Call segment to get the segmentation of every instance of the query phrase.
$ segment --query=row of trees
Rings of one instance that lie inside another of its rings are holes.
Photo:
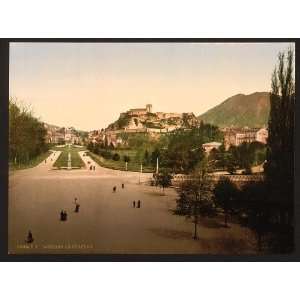
[[[187,174],[193,171],[198,164],[204,159],[205,155],[202,148],[202,144],[213,140],[218,141],[222,141],[223,137],[222,133],[219,131],[218,127],[201,122],[200,126],[188,130],[180,129],[162,137],[157,147],[149,154],[149,151],[145,152],[144,158],[144,162],[150,164],[155,168],[158,157],[160,168],[166,169],[173,173],[182,173]]]
[[[264,163],[266,156],[266,145],[256,141],[251,143],[247,143],[245,142],[238,146],[230,146],[226,152],[224,145],[221,145],[219,149],[212,149],[209,155],[209,159],[213,164],[215,170],[227,170],[230,174],[234,174],[237,169],[244,169],[244,173],[249,174],[251,173],[251,166],[258,165]]]
[[[183,215],[191,219],[194,225],[194,239],[198,239],[197,228],[201,217],[214,217],[222,211],[224,218],[224,227],[228,228],[229,220],[233,219],[240,224],[249,228],[254,232],[257,242],[257,247],[258,251],[277,251],[275,244],[270,244],[270,238],[277,229],[277,226],[268,221],[266,217],[270,212],[269,208],[265,201],[267,194],[266,185],[262,182],[250,182],[239,188],[226,177],[221,178],[216,185],[212,184],[211,179],[208,177],[207,168],[201,168],[198,173],[193,176],[193,180],[183,182],[178,192],[179,196],[177,200],[176,214]]]
[[[10,99],[9,102],[9,161],[15,164],[27,163],[42,153],[48,150],[48,146],[45,140],[46,133],[47,133],[43,123],[33,116],[32,111],[28,108],[19,104],[15,99]]]
[[[111,149],[105,148],[103,148],[97,144],[90,143],[87,145],[87,149],[91,152],[95,154],[99,155],[106,159],[110,159],[115,161],[119,161],[121,159],[125,160],[123,161],[129,163],[130,162],[130,158],[128,155],[124,155],[121,157],[119,153],[115,152],[114,153]]]
[[[205,157],[202,147],[202,144],[213,140],[218,141],[223,141],[223,135],[217,126],[201,123],[198,127],[194,127],[188,130],[179,129],[167,134],[160,135],[159,139],[152,138],[149,134],[145,133],[127,134],[129,133],[120,133],[119,136],[123,141],[126,146],[125,149],[131,149],[135,151],[135,156],[132,157],[136,164],[137,163],[155,169],[158,158],[159,160],[159,166],[173,173],[184,173],[186,174],[194,170],[195,166]],[[87,147],[89,151],[102,156],[107,159],[112,159],[114,155],[114,147],[108,144],[106,140],[103,141],[105,142],[97,144],[89,143]]]

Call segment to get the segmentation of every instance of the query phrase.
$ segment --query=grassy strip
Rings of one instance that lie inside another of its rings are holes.
[[[41,163],[44,160],[51,154],[51,151],[47,151],[39,155],[35,158],[31,160],[27,163],[23,163],[19,164],[9,163],[9,170],[12,171],[25,169],[34,167]]]
[[[122,158],[118,161],[116,161],[109,159],[105,159],[102,157],[91,152],[88,152],[88,155],[97,163],[101,166],[107,168],[111,169],[118,170],[126,171],[126,167],[125,163]],[[140,172],[141,165],[137,162],[130,161],[127,166],[127,170],[130,171],[136,172]],[[143,172],[146,173],[153,173],[154,169],[153,167],[149,166],[143,166]]]
[[[76,150],[78,151],[72,150],[71,153],[71,161],[72,167],[78,167],[80,168],[85,167],[85,164],[78,153],[78,152],[84,150],[82,149],[78,150],[80,151]]]
[[[71,155],[71,167],[77,168],[81,168],[85,166],[84,162],[83,162],[78,153],[80,151],[84,150],[84,148],[77,148],[72,146],[71,148],[67,147],[55,148],[55,150],[60,151],[62,151],[60,155],[54,164],[54,167],[61,168],[65,167],[64,168],[68,167],[68,154],[70,151]]]

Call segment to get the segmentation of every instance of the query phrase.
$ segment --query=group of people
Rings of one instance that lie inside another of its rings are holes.
[[[95,172],[95,165],[93,166],[94,165],[90,165],[90,170],[94,170]]]
[[[117,188],[117,186],[114,186],[113,188],[113,192],[116,192]],[[121,186],[123,190],[125,187],[124,183],[123,182]]]
[[[67,212],[64,210],[62,210],[60,214],[60,220],[62,221],[66,221],[67,219]],[[75,208],[74,212],[77,213],[79,212],[80,205],[77,201],[77,198],[74,199]]]
[[[67,212],[65,210],[61,210],[60,215],[60,220],[62,221],[66,221],[67,219]]]
[[[139,199],[136,204],[136,201],[133,201],[133,208],[140,208],[141,206],[141,202]]]

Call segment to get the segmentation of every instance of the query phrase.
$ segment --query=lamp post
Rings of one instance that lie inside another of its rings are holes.
[[[139,178],[139,184],[141,184],[141,175],[143,171],[143,165],[141,164]]]

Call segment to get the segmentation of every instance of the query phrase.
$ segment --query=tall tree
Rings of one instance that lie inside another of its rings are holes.
[[[214,204],[212,200],[212,188],[211,183],[208,177],[207,168],[207,162],[203,161],[200,165],[199,169],[192,175],[193,180],[187,180],[183,182],[179,190],[178,189],[179,197],[177,200],[177,206],[175,212],[176,214],[185,215],[189,218],[191,218],[194,225],[194,233],[193,238],[198,240],[198,234],[197,229],[199,222],[200,217],[213,216],[215,213],[215,209]]]
[[[266,188],[266,184],[263,182],[250,182],[242,187],[242,191],[240,195],[238,206],[239,206],[240,214],[246,216],[246,226],[250,228],[254,233],[256,238],[258,251],[269,251],[265,247],[269,248],[268,245],[264,245],[264,241],[268,234],[272,233],[272,225],[270,221],[272,217],[272,210],[267,200],[268,192]]]
[[[33,116],[32,112],[26,107],[20,105],[15,99],[10,99],[9,104],[9,158],[11,162],[16,163],[28,163],[29,160],[34,158],[40,154],[48,150],[48,146],[45,139],[47,132],[45,128],[43,123]]]
[[[224,223],[225,227],[228,227],[228,215],[233,212],[235,208],[235,204],[238,197],[238,191],[236,185],[231,182],[229,178],[225,177],[219,180],[215,187],[213,191],[214,193],[216,206],[222,208],[224,212]]]
[[[172,178],[173,178],[172,174],[166,169],[164,169],[157,174],[157,175],[155,174],[156,183],[163,189],[163,193],[164,193],[164,189],[170,186],[171,186],[172,182]]]
[[[263,221],[263,228],[268,228],[269,232],[268,248],[273,252],[284,253],[292,251],[294,246],[294,213],[293,209],[294,199],[294,153],[294,116],[295,94],[294,69],[294,54],[292,49],[288,49],[287,53],[279,53],[278,58],[278,65],[276,66],[272,75],[270,98],[270,112],[268,128],[269,134],[267,145],[266,163],[264,164],[265,176],[265,188],[268,192],[266,196],[259,201],[255,201],[255,211],[257,228],[262,229],[261,220]]]
[[[287,53],[279,53],[278,58],[278,65],[274,70],[272,77],[270,100],[269,135],[267,145],[267,160],[265,167],[266,183],[270,192],[269,199],[272,203],[272,207],[278,215],[280,225],[289,228],[293,231],[293,218],[294,172],[294,117],[295,95],[294,68],[294,54],[292,49],[288,49]],[[291,248],[285,237],[278,250],[281,252]],[[281,239],[281,235],[276,237],[279,242]],[[283,235],[293,235],[287,232]],[[294,243],[291,239],[290,244]]]

